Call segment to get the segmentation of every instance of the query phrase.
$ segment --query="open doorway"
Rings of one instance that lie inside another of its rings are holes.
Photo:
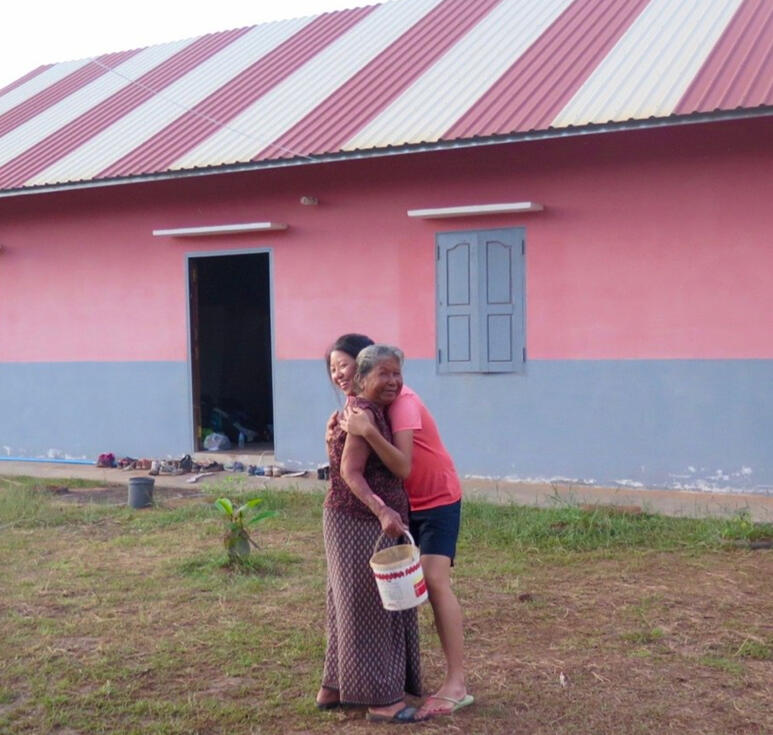
[[[211,433],[225,434],[235,450],[260,452],[273,450],[273,409],[269,253],[189,257],[191,347],[194,431],[194,445],[197,450],[205,447],[206,437]]]

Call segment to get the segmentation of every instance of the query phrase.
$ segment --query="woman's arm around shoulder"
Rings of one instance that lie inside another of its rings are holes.
[[[325,442],[328,446],[333,439],[333,434],[335,429],[340,423],[340,411],[334,411],[329,418],[326,424],[325,433]]]
[[[407,430],[396,432],[393,437],[394,443],[389,442],[377,428],[369,411],[353,407],[347,409],[340,421],[341,427],[351,436],[362,437],[391,472],[401,479],[406,479],[409,475],[411,470],[413,446],[413,430]]]

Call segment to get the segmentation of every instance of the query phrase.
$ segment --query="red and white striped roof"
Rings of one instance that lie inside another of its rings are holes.
[[[40,67],[0,92],[0,190],[8,191],[148,176],[174,175],[208,168],[264,166],[399,149],[428,148],[581,131],[597,125],[636,124],[773,112],[773,0],[394,0],[382,4],[227,31],[151,47]]]

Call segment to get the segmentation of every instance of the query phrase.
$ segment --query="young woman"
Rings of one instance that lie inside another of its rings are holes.
[[[418,719],[450,714],[473,703],[473,697],[467,692],[463,660],[463,625],[461,607],[451,587],[450,571],[454,560],[460,523],[461,485],[452,460],[442,442],[434,419],[417,394],[404,385],[398,397],[388,405],[387,413],[392,432],[391,441],[379,431],[369,415],[355,406],[348,407],[338,424],[352,436],[362,437],[389,469],[404,480],[411,507],[410,530],[420,549],[422,565],[437,629],[446,661],[446,674],[442,687],[423,704],[417,715]]]
[[[328,709],[342,704],[368,706],[367,720],[383,722],[414,722],[416,709],[405,702],[405,693],[420,696],[419,640],[417,610],[392,612],[384,610],[369,564],[375,543],[382,532],[396,538],[407,529],[409,505],[400,479],[389,470],[361,437],[346,434],[332,416],[326,434],[330,468],[330,486],[324,502],[323,529],[328,571],[327,598],[327,646],[321,687],[316,698],[318,708]],[[343,335],[327,353],[331,378],[347,397],[347,401],[371,420],[374,427],[389,441],[391,433],[384,414],[385,407],[395,400],[402,387],[402,352],[383,345],[371,346],[360,352],[360,335]]]

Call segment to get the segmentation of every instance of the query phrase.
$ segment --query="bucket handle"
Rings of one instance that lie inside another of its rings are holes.
[[[376,540],[373,551],[374,555],[378,550],[379,545],[382,539],[386,538],[386,534],[382,531]],[[415,547],[416,545],[414,540],[408,529],[400,535],[406,537],[409,541],[411,546]]]

